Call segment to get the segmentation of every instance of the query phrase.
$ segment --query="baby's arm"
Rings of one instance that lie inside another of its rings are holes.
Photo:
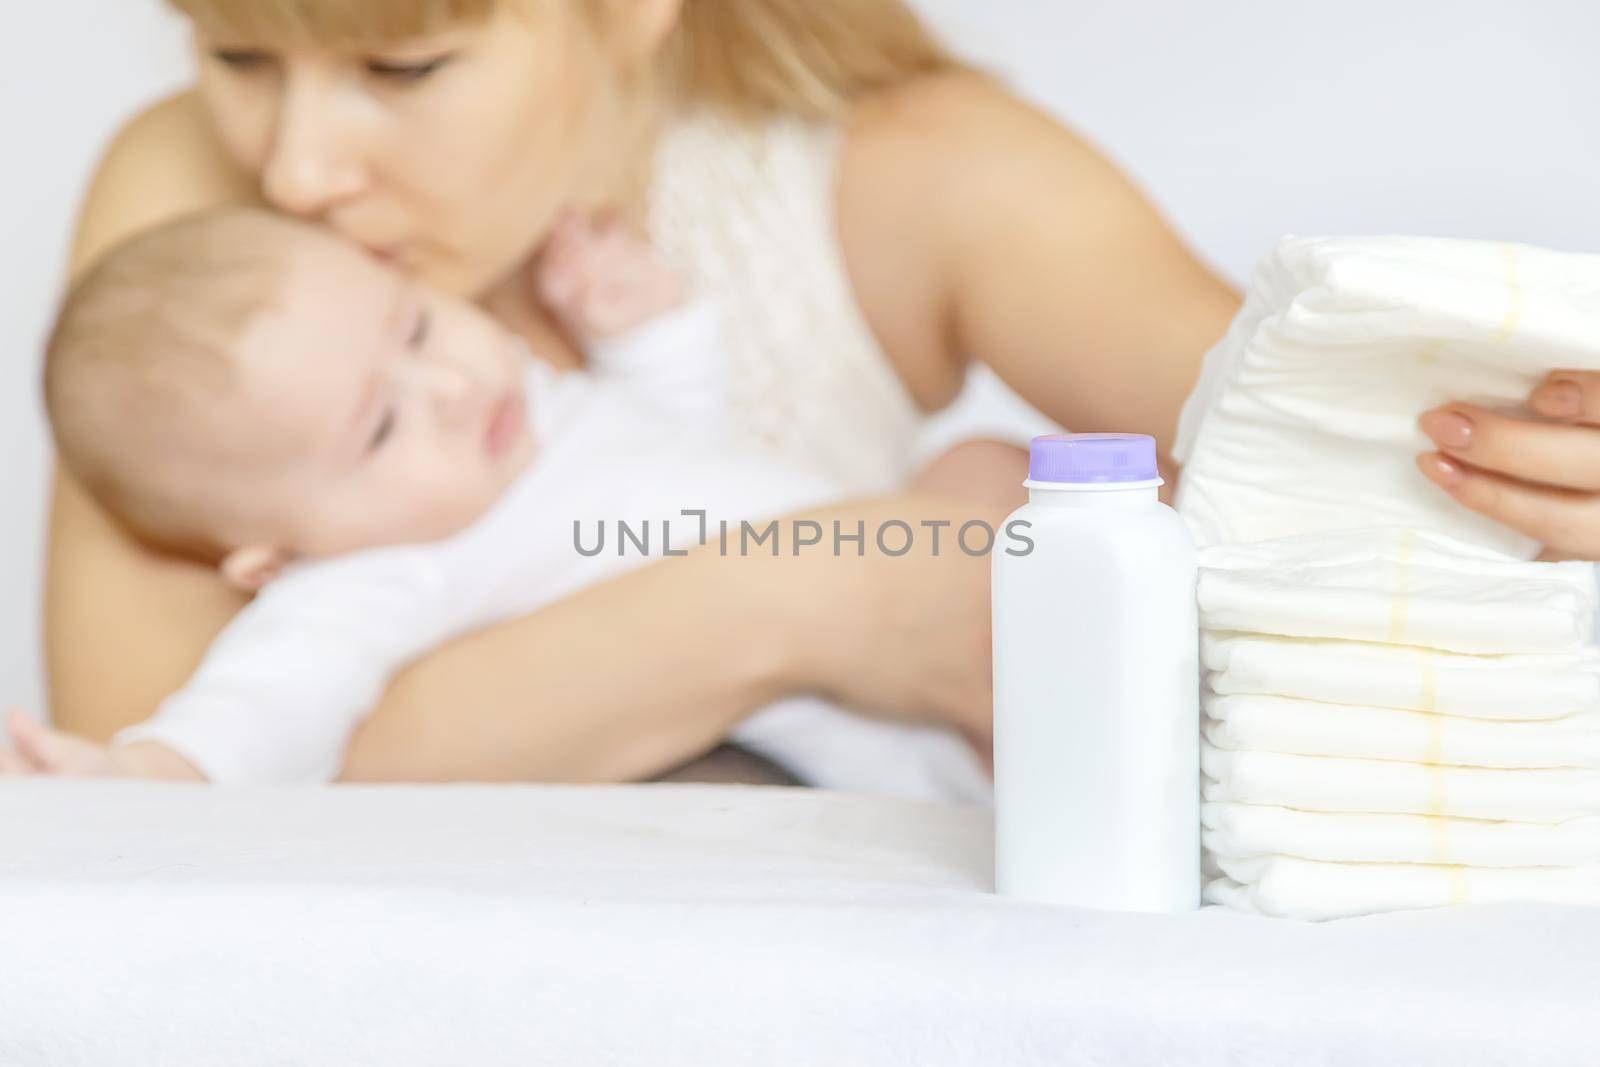
[[[223,631],[185,687],[165,700],[154,717],[122,732],[107,746],[48,728],[17,712],[8,724],[16,752],[0,763],[0,773],[205,780],[235,784],[326,781],[338,774],[349,733],[377,701],[390,677],[411,659],[466,628],[457,600],[423,548],[398,547],[374,550],[298,567],[265,588]]]
[[[114,747],[158,744],[188,760],[208,780],[233,784],[330,781],[339,771],[350,732],[377,702],[391,676],[417,655],[443,642],[461,628],[442,575],[431,564],[427,547],[398,546],[371,550],[300,566],[266,587],[222,632],[186,686],[163,702],[155,716],[116,735]]]
[[[710,298],[690,298],[683,282],[646,242],[615,221],[594,222],[574,217],[561,223],[542,255],[539,276],[542,297],[586,350],[594,378],[627,389],[651,405],[700,424],[720,418],[725,410],[726,360],[721,310]]]

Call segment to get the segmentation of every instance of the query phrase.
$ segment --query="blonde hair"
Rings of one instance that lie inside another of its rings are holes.
[[[127,532],[153,548],[214,564],[228,550],[215,531],[217,487],[185,474],[185,467],[203,466],[221,454],[216,401],[236,382],[234,348],[252,319],[275,302],[288,272],[293,223],[258,209],[229,208],[192,215],[138,234],[109,251],[67,294],[47,342],[43,375],[44,401],[60,461],[88,492]]]
[[[967,69],[940,44],[904,0],[683,0],[680,20],[662,54],[665,89],[675,103],[708,106],[746,119],[786,114],[812,118],[835,117],[859,97],[927,74]],[[375,44],[433,33],[458,22],[486,18],[504,3],[527,3],[531,0],[168,0],[171,5],[200,24],[250,36],[303,37],[336,44]],[[563,0],[582,3],[590,14],[597,14],[598,0]]]
[[[676,90],[688,102],[703,103],[740,115],[797,114],[808,117],[835,117],[854,99],[925,75],[962,68],[902,0],[685,0],[680,23],[667,53]]]

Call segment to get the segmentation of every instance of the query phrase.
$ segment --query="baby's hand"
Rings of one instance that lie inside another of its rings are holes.
[[[541,253],[535,280],[541,297],[578,340],[614,337],[682,303],[685,295],[681,281],[643,238],[635,236],[618,220],[570,214],[558,224]]]
[[[45,726],[19,709],[8,717],[7,727],[15,751],[4,755],[4,771],[9,775],[37,775],[67,777],[105,777],[117,775],[109,747]]]
[[[45,726],[22,711],[14,710],[6,723],[15,752],[0,751],[0,775],[87,778],[131,777],[176,780],[203,780],[198,770],[164,746],[148,743],[113,747]]]

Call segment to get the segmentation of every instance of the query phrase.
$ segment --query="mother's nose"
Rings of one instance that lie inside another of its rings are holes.
[[[320,215],[340,202],[365,191],[367,171],[350,111],[354,102],[343,99],[340,88],[314,75],[285,76],[278,106],[273,138],[262,172],[262,193],[271,204],[288,213],[309,217]]]

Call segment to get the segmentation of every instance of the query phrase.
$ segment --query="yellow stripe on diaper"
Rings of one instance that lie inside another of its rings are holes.
[[[1438,673],[1435,649],[1420,647],[1416,650],[1419,656],[1418,671],[1418,682],[1419,686],[1417,710],[1430,713],[1435,712],[1437,704]]]
[[[1518,327],[1522,309],[1522,291],[1519,268],[1517,245],[1504,243],[1501,247],[1508,291],[1506,312],[1496,342],[1503,343],[1510,339]]]
[[[1429,778],[1424,816],[1430,821],[1430,863],[1445,867],[1449,883],[1449,903],[1454,906],[1469,901],[1469,890],[1466,867],[1453,864],[1449,820],[1445,813],[1448,797],[1444,763],[1445,719],[1438,712],[1438,672],[1436,651],[1418,646],[1418,710],[1428,715],[1428,735],[1423,760]],[[1391,644],[1403,644],[1408,621],[1410,566],[1416,539],[1414,530],[1406,529],[1400,535],[1395,554],[1395,586],[1392,595],[1386,641]],[[1517,311],[1515,307],[1508,315],[1507,330],[1515,329]],[[1514,256],[1514,246],[1506,246]],[[1509,269],[1514,270],[1514,258]]]
[[[1450,905],[1457,905],[1465,903],[1469,900],[1467,869],[1463,866],[1452,866],[1450,870]]]
[[[1432,841],[1431,858],[1433,863],[1446,864],[1450,862],[1449,824],[1445,816],[1447,797],[1447,786],[1443,764],[1444,748],[1444,718],[1435,711],[1437,700],[1437,673],[1434,649],[1418,649],[1419,655],[1420,688],[1419,701],[1420,709],[1429,716],[1428,739],[1423,761],[1428,773],[1428,788],[1425,813],[1431,820]]]
[[[1396,547],[1394,588],[1391,597],[1387,631],[1385,641],[1389,644],[1403,644],[1408,620],[1410,564],[1415,542],[1415,532],[1409,528],[1402,530]]]
[[[1451,843],[1449,837],[1449,823],[1444,813],[1447,797],[1444,769],[1435,763],[1429,766],[1429,785],[1426,803],[1427,816],[1431,821],[1431,863],[1446,864],[1451,863]]]
[[[1448,865],[1450,884],[1450,904],[1464,903],[1468,898],[1468,888],[1465,868],[1454,863],[1450,838],[1450,820],[1442,813],[1446,802],[1446,792],[1443,767],[1434,764],[1430,769],[1430,787],[1428,799],[1428,816],[1431,826],[1430,863]]]
[[[1428,816],[1431,826],[1431,845],[1429,862],[1437,864],[1447,864],[1451,863],[1450,854],[1449,827],[1444,817],[1436,814]]]
[[[1430,712],[1427,748],[1424,761],[1429,764],[1436,766],[1443,763],[1444,733],[1444,716]]]

